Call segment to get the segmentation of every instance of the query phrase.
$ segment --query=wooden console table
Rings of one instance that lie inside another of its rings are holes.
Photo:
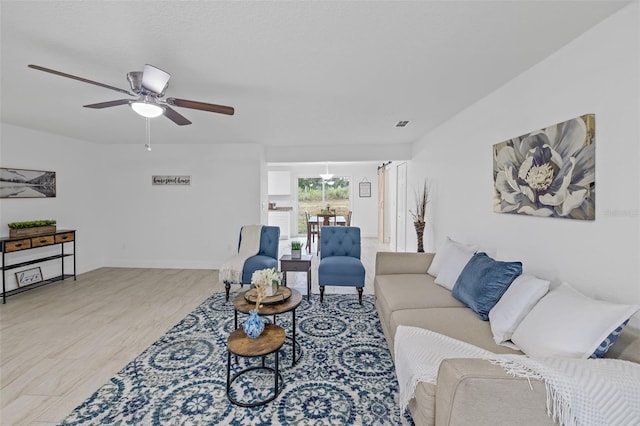
[[[75,230],[59,230],[54,232],[33,236],[0,238],[0,248],[2,252],[2,304],[6,303],[6,297],[13,295],[72,277],[76,280],[76,261]],[[21,287],[17,284],[17,288],[7,291],[6,286],[6,277],[7,271],[56,259],[60,259],[61,266],[60,275],[52,277],[36,283]],[[36,248],[56,245],[60,245],[60,253],[37,258],[16,263],[11,263],[7,264],[7,258],[11,253],[22,252]],[[73,274],[65,274],[64,262],[64,258],[69,256],[73,257]],[[65,253],[65,243],[69,243],[73,245],[73,252],[69,252]]]

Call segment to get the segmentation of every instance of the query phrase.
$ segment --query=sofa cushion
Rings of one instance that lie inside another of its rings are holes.
[[[522,352],[496,344],[493,339],[492,333],[488,322],[479,320],[477,314],[467,308],[440,307],[442,308],[414,309],[408,309],[396,311],[391,314],[390,327],[394,340],[396,330],[399,325],[403,325],[419,327],[433,331],[468,343],[490,351],[496,353],[522,354]]]
[[[411,274],[418,274],[423,275],[430,266],[434,257],[434,253],[418,253],[396,252],[378,252],[376,255],[375,270],[375,276],[382,275]]]
[[[610,333],[633,315],[640,307],[636,305],[623,305],[592,299],[582,294],[565,283],[549,291],[535,306],[516,329],[511,340],[524,352],[530,356],[587,358],[591,356]]]
[[[374,278],[374,288],[376,299],[376,305],[380,312],[380,318],[386,328],[389,324],[389,322],[392,312],[399,310],[434,307],[456,307],[465,308],[464,304],[457,300],[452,296],[450,291],[433,283],[434,278],[426,273],[424,274],[413,274],[379,275]]]
[[[468,262],[457,279],[452,291],[453,296],[467,305],[484,321],[488,320],[488,314],[514,280],[522,273],[522,262],[507,262],[494,260],[485,253],[476,253]]]
[[[449,251],[453,249],[459,248],[463,248],[467,251],[471,251],[472,253],[476,251],[476,247],[472,245],[459,242],[456,241],[447,236],[445,241],[440,245],[429,267],[427,272],[432,276],[437,277],[440,272],[445,260],[449,257]]]
[[[338,255],[334,256],[325,257],[319,262],[318,271],[318,281],[320,286],[347,286],[364,287],[365,281],[365,269],[360,259],[350,256],[344,256]]]
[[[462,246],[451,246],[447,252],[447,257],[443,262],[442,266],[434,282],[439,285],[451,290],[460,274],[468,262],[472,257],[474,253],[473,249],[469,249]]]
[[[451,291],[434,284],[434,277],[427,274],[397,274],[399,275],[379,276],[375,278],[374,286],[376,297],[384,300],[392,311],[404,309],[439,307],[464,307],[465,305],[453,297]]]
[[[528,313],[535,305],[548,291],[550,282],[528,274],[523,274],[516,278],[489,313],[489,319],[495,342],[501,344],[511,339],[511,337],[516,328]]]

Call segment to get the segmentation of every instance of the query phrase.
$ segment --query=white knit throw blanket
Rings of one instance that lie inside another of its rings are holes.
[[[552,419],[565,426],[607,425],[614,426],[640,426],[640,364],[616,359],[533,358],[520,355],[495,355],[489,358],[492,363],[502,366],[508,373],[518,377],[532,378],[544,381],[547,395],[547,412]]]
[[[226,262],[221,268],[219,276],[219,281],[224,283],[235,284],[242,283],[242,273],[245,261],[249,258],[259,253],[260,247],[260,242],[262,227],[261,225],[250,225],[242,227],[240,245],[238,253]]]
[[[507,373],[520,377],[542,380],[546,385],[548,414],[554,420],[565,426],[609,425],[622,426],[640,425],[640,364],[614,359],[529,358],[522,355],[499,355],[435,332],[415,327],[398,326],[395,339],[395,366],[400,389],[399,404],[403,413],[415,393],[415,389],[419,380],[435,384],[440,363],[446,358],[483,358],[503,367]]]
[[[399,325],[396,331],[395,340],[395,367],[399,385],[399,403],[401,412],[405,411],[409,402],[414,396],[418,382],[422,381],[435,384],[439,367],[442,360],[449,358],[481,358],[493,355],[493,353],[459,340],[422,328]]]

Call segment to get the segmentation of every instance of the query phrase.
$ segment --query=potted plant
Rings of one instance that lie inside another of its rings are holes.
[[[336,211],[334,210],[332,210],[330,206],[330,204],[326,204],[326,206],[325,208],[321,210],[321,214],[334,214],[332,213]]]
[[[429,201],[430,189],[426,179],[425,180],[423,186],[422,191],[415,194],[416,208],[415,212],[410,210],[413,220],[417,235],[417,252],[424,252],[423,241],[423,235],[425,227],[425,222],[426,208]]]
[[[299,259],[301,258],[302,244],[301,242],[297,241],[292,241],[291,244],[291,258],[294,259]]]
[[[10,231],[10,237],[17,237],[41,235],[47,233],[56,233],[56,220],[35,220],[33,221],[13,222],[8,224]]]

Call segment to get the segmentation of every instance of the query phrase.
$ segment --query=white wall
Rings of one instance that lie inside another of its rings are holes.
[[[84,142],[9,125],[3,124],[0,130],[0,166],[4,167],[52,171],[56,171],[57,193],[55,198],[13,199],[0,199],[0,235],[8,236],[9,232],[7,224],[11,222],[44,219],[56,219],[58,229],[77,229],[76,240],[78,273],[86,272],[104,265],[106,229],[103,225],[105,200],[101,195],[104,185],[104,170],[95,146]],[[60,247],[39,248],[10,256],[10,263],[17,263],[17,259],[41,257],[49,253],[59,253]],[[40,265],[45,278],[60,274],[60,261],[53,261]],[[14,274],[17,270],[7,271],[8,289],[15,288],[15,279]],[[72,266],[71,259],[67,259],[65,273]]]
[[[639,10],[635,2],[587,32],[558,52],[428,134],[415,148],[415,154],[410,166],[410,182],[417,185],[426,175],[432,182],[433,197],[428,212],[435,247],[448,235],[455,239],[471,242],[496,250],[499,257],[522,260],[525,270],[556,281],[566,281],[593,297],[620,302],[640,302],[640,152],[639,107],[640,79]],[[579,116],[586,113],[596,113],[596,221],[584,221],[492,213],[492,145],[546,126]],[[640,320],[633,323],[637,329]]]
[[[106,266],[189,268],[217,268],[237,250],[239,230],[242,225],[260,223],[261,185],[261,148],[256,145],[204,145],[176,144],[172,145],[154,145],[151,153],[136,145],[113,145],[100,147],[108,163],[108,189],[106,194],[111,206],[108,216],[110,234],[106,262]],[[191,186],[151,186],[151,175],[191,175]]]
[[[297,163],[304,162],[311,163],[320,161],[339,162],[380,162],[405,160],[411,157],[412,145],[409,143],[401,144],[374,145],[345,143],[341,145],[316,145],[310,146],[302,144],[298,146],[271,146],[266,148],[265,155],[266,161],[270,163]]]
[[[236,251],[240,226],[246,224],[261,223],[261,201],[266,191],[261,182],[266,176],[263,161],[263,149],[257,145],[192,145],[185,143],[170,145],[154,145],[151,152],[145,151],[143,145],[99,145],[3,124],[1,129],[0,166],[7,167],[57,171],[57,197],[46,199],[0,199],[0,235],[8,236],[8,222],[47,218],[58,220],[58,229],[77,229],[78,274],[104,266],[130,267],[217,268]],[[151,175],[192,175],[191,186],[151,186]],[[13,255],[12,260],[32,257],[50,249],[45,248]],[[57,267],[55,261],[43,265],[44,278],[54,275]],[[7,274],[11,289],[16,283],[12,274]]]

